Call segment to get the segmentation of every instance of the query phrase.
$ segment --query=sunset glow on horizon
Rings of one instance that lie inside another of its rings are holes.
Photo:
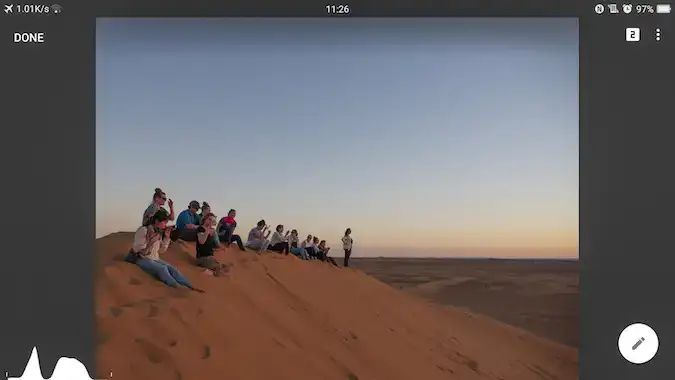
[[[260,219],[326,239],[336,250],[347,226],[354,231],[354,256],[393,256],[524,257],[578,257],[578,20],[572,19],[354,19],[334,20],[290,19],[115,19],[97,20],[97,236],[136,229],[156,187],[161,187],[175,202],[177,214],[192,200],[207,201],[220,218],[232,207],[238,211],[238,232],[245,241],[249,229]]]

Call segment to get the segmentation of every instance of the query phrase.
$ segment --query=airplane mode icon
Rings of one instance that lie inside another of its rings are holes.
[[[13,11],[13,4],[8,4],[10,5],[5,5],[5,10],[3,11],[7,14],[12,13]]]

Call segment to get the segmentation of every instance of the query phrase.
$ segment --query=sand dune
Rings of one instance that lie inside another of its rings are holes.
[[[396,288],[441,305],[462,307],[505,323],[525,329],[537,335],[575,348],[579,347],[580,332],[579,291],[579,261],[535,260],[429,259],[401,258],[372,259],[359,258],[352,261],[353,266]]]
[[[99,329],[98,372],[104,375],[112,370],[116,379],[152,379],[339,380],[432,380],[436,379],[567,380],[578,379],[577,351],[492,320],[457,309],[437,306],[392,288],[357,270],[338,268],[320,262],[302,262],[295,258],[271,254],[257,255],[232,249],[217,254],[220,261],[229,265],[229,276],[220,278],[208,277],[191,265],[194,248],[184,243],[175,245],[163,256],[208,292],[203,294],[169,288],[148,276],[135,266],[119,261],[133,239],[130,233],[118,233],[97,240],[97,314]]]

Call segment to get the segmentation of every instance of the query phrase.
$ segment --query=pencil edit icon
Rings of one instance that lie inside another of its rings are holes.
[[[643,337],[635,343],[632,347],[632,350],[636,350],[645,340],[645,338]]]
[[[620,354],[629,362],[635,364],[643,364],[653,359],[657,354],[659,346],[659,340],[655,331],[649,326],[643,323],[635,323],[626,327],[619,336],[618,342],[618,349]]]
[[[90,377],[87,368],[78,360],[74,358],[61,357],[57,362],[50,380],[96,380],[91,378]],[[19,377],[11,377],[7,372],[6,375],[7,380],[45,380],[41,371],[37,347],[34,347],[23,374]],[[112,378],[112,371],[110,374],[110,378]]]

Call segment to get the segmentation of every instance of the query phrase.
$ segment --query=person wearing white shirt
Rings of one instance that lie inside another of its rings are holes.
[[[318,236],[314,236],[312,242],[310,249],[311,248],[310,256],[312,255],[312,251],[314,257],[324,262],[325,258],[325,257],[319,247],[319,244],[320,240]],[[309,253],[309,248],[308,251]]]
[[[313,237],[311,234],[307,236],[306,240],[302,240],[300,247],[306,250],[307,253],[310,260],[312,259],[316,259],[316,252],[312,246],[313,244]]]
[[[347,228],[345,232],[345,234],[342,238],[343,248],[345,254],[344,257],[343,267],[348,267],[349,265],[349,259],[351,255],[352,252],[353,240],[351,237],[351,229]]]
[[[285,236],[283,233],[284,229],[284,225],[278,225],[273,233],[269,243],[268,250],[288,255],[290,248],[288,241],[288,237],[291,231],[286,231]]]
[[[138,265],[142,270],[155,277],[169,286],[176,288],[183,286],[195,291],[202,292],[204,291],[194,287],[188,279],[176,268],[170,264],[160,259],[160,255],[166,251],[171,241],[170,236],[172,229],[167,227],[167,223],[169,219],[169,213],[164,209],[159,209],[148,221],[147,225],[139,227],[134,236],[132,247],[125,260],[130,263]]]
[[[265,220],[260,220],[255,227],[250,230],[247,241],[246,246],[250,248],[258,251],[259,253],[265,251],[269,245],[269,241],[268,238],[270,234],[270,231],[268,231],[268,227],[266,224]]]

